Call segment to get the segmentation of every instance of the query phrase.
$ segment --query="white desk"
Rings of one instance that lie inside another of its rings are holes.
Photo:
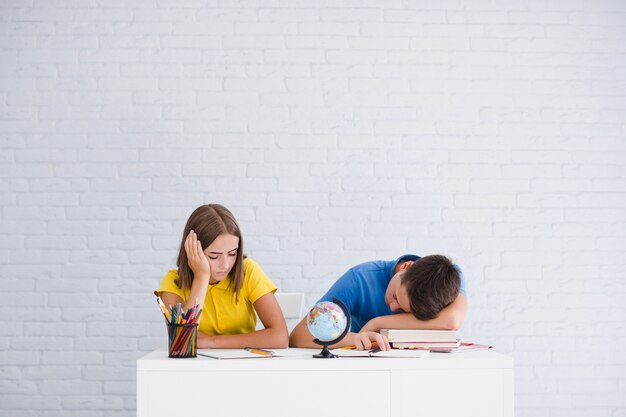
[[[154,351],[137,360],[137,417],[212,416],[255,416],[290,417],[330,415],[347,415],[387,417],[429,416],[480,417],[513,417],[513,358],[491,351],[483,351],[448,354],[431,353],[429,357],[421,359],[369,358],[312,359],[310,350],[296,349],[296,356],[262,359],[225,359],[219,360],[203,357],[184,359],[168,359],[165,349]]]

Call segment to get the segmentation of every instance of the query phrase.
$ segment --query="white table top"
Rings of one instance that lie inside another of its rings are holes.
[[[167,357],[166,349],[158,349],[145,355],[137,360],[137,371],[183,371],[196,372],[219,371],[274,371],[339,370],[398,370],[421,369],[492,369],[513,368],[513,358],[491,350],[457,353],[431,353],[425,358],[379,358],[375,357],[355,358],[316,359],[312,358],[312,354],[319,353],[321,349],[297,349],[273,350],[278,354],[287,355],[283,357],[245,359],[215,359],[202,356],[195,358],[175,359]]]

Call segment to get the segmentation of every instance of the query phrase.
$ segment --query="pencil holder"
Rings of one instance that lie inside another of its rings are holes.
[[[193,358],[197,357],[197,340],[198,324],[173,324],[167,323],[168,333],[168,358]]]

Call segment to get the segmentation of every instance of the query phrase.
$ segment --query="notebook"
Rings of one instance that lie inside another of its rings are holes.
[[[199,349],[197,352],[198,355],[215,359],[242,359],[265,358],[269,358],[274,357],[274,353],[271,351],[259,349]]]
[[[377,349],[370,350],[338,349],[334,349],[330,352],[340,357],[372,357],[395,358],[423,358],[429,355],[429,350],[401,350],[393,349],[385,351]]]

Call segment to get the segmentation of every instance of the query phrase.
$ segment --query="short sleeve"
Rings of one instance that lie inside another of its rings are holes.
[[[188,296],[188,292],[183,290],[177,286],[175,282],[178,278],[178,274],[176,269],[172,269],[167,272],[165,276],[164,276],[158,289],[158,292],[167,292],[175,294],[182,298],[185,302]]]
[[[247,297],[251,303],[255,303],[258,299],[267,294],[276,292],[277,288],[274,284],[257,263],[249,258],[244,259],[244,271],[245,279],[244,286],[246,290]]]
[[[353,268],[351,268],[338,279],[325,294],[321,297],[319,301],[332,301],[333,297],[339,299],[346,307],[351,314],[353,314],[356,300],[355,293],[356,284],[355,283],[355,274]]]

